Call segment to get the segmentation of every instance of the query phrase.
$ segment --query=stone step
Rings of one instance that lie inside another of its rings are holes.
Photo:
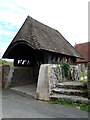
[[[75,82],[61,82],[63,83],[58,83],[57,82],[56,87],[61,88],[74,89],[87,89],[87,83]]]
[[[79,103],[84,102],[88,104],[88,98],[86,98],[79,96],[72,96],[59,94],[53,94],[55,95],[50,95],[50,100],[59,100],[66,99],[71,100],[71,99],[75,102]]]
[[[53,91],[52,92],[60,94],[69,95],[74,95],[79,96],[88,97],[87,92],[87,91],[76,90],[72,89],[59,88],[55,88],[51,90]]]

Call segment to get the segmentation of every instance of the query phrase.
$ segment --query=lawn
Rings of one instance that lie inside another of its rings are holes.
[[[87,80],[77,80],[74,82],[78,82],[87,83]]]
[[[83,77],[87,76],[87,72],[83,73],[85,74],[81,73],[80,72],[80,77],[82,77],[85,76]]]

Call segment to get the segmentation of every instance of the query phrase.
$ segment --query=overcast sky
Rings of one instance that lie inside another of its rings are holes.
[[[65,37],[67,41],[69,41],[74,47],[75,43],[83,43],[88,41],[88,0],[0,0],[0,58],[1,58],[4,52],[16,34],[28,15],[29,15],[35,19],[57,30]]]

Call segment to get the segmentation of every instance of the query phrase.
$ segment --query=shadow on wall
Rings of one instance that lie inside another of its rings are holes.
[[[13,87],[17,86],[28,85],[33,83],[37,84],[38,75],[39,67],[31,68],[33,67],[11,67],[11,68],[7,65],[3,65],[2,68],[2,88],[5,89],[9,87]]]

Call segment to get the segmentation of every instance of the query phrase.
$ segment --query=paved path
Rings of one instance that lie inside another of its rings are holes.
[[[22,94],[22,93],[27,95],[31,95],[31,96],[35,97],[36,91],[36,84],[32,84],[24,86],[20,86],[9,88],[12,90],[17,93],[18,93],[18,92]]]
[[[2,113],[3,118],[86,118],[88,117],[88,113],[72,107],[68,107],[61,105],[53,105],[43,102],[38,101],[33,98],[32,96],[28,96],[26,97],[13,92],[12,90],[5,90],[7,91],[3,91],[2,98]]]

